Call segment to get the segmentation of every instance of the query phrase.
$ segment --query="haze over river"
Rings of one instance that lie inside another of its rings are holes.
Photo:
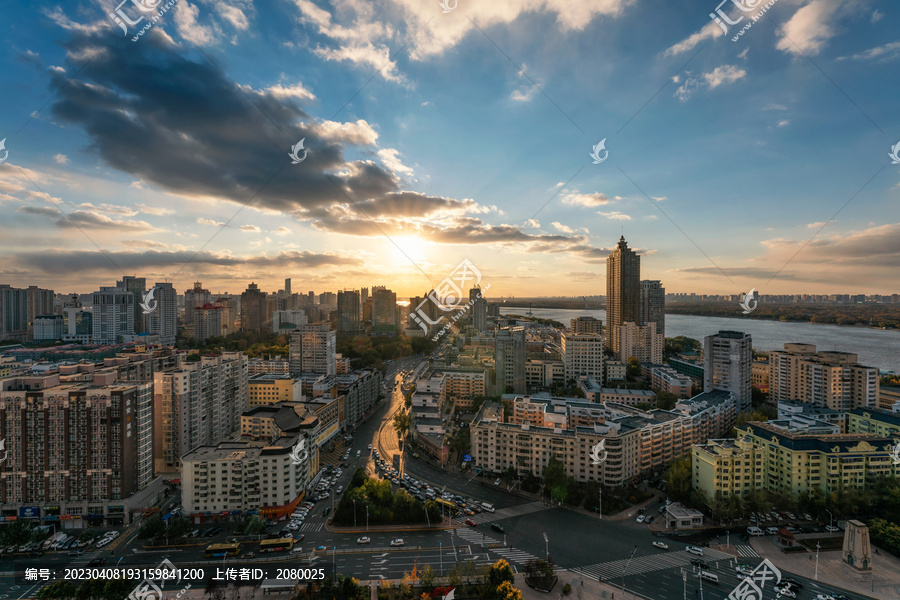
[[[748,319],[739,314],[734,318],[675,315],[666,315],[666,337],[675,337],[681,335],[701,340],[706,336],[722,330],[734,330],[749,333],[752,337],[752,346],[758,350],[782,350],[784,342],[798,342],[814,344],[818,350],[834,350],[856,353],[861,364],[878,368],[885,371],[900,372],[900,331],[821,324]],[[532,309],[534,317],[556,320],[568,326],[571,319],[580,316],[592,316],[602,320],[606,326],[606,310],[546,309]],[[501,314],[516,314],[523,315],[530,309],[521,307],[501,307]]]

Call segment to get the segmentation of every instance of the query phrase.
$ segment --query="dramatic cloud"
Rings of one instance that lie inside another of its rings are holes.
[[[566,193],[562,196],[562,202],[569,205],[586,207],[590,208],[605,205],[610,202],[609,198],[604,194],[598,192],[583,194],[575,190],[574,192]]]
[[[818,54],[835,34],[836,30],[833,20],[837,15],[841,0],[814,0],[808,4],[800,8],[781,29],[782,33],[775,47],[790,54],[814,56]]]

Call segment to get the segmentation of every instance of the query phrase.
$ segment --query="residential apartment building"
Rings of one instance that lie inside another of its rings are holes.
[[[286,358],[280,357],[272,359],[264,359],[260,358],[250,359],[248,363],[248,374],[251,376],[261,374],[290,375],[290,363]]]
[[[6,340],[11,339],[23,342],[29,341],[28,336],[27,294],[25,290],[5,285],[0,285],[0,339]]]
[[[363,333],[361,326],[361,308],[362,304],[359,290],[344,290],[337,292],[337,332],[342,335],[359,335]]]
[[[656,333],[665,338],[665,289],[659,280],[642,280],[640,283],[640,318],[639,323],[643,325],[655,324]]]
[[[591,334],[602,335],[602,320],[596,318],[591,316],[582,316],[570,320],[570,326],[569,330],[576,335]]]
[[[344,396],[344,402],[345,422],[351,427],[358,423],[378,402],[382,392],[383,375],[379,369],[365,369],[337,375],[334,379],[337,385],[337,394]]]
[[[670,367],[657,365],[650,369],[651,385],[651,389],[660,393],[669,393],[681,398],[691,397],[692,393],[693,383],[691,378],[676,371]]]
[[[177,334],[177,296],[176,291],[171,283],[156,283],[154,287],[154,297],[157,303],[155,308],[147,315],[148,323],[148,330],[151,335],[157,335],[159,339],[159,344],[163,346],[174,346]]]
[[[398,321],[397,298],[396,294],[382,286],[373,287],[372,298],[372,335],[382,335],[393,336],[397,334]]]
[[[257,284],[251,283],[248,287],[241,295],[240,309],[241,313],[241,331],[255,331],[260,332],[269,328],[271,322],[271,318],[268,303],[268,294],[259,290]]]
[[[561,354],[564,365],[564,376],[566,382],[574,380],[583,375],[601,380],[603,376],[603,337],[598,334],[576,334],[569,331],[563,331],[560,337]]]
[[[336,437],[345,424],[345,398],[341,395],[326,394],[307,399],[301,404],[311,413],[317,417],[319,424],[314,442],[319,451],[327,451],[333,448]]]
[[[135,334],[135,299],[133,293],[114,287],[101,287],[100,291],[92,293],[92,343],[106,345],[113,345],[122,342],[125,337]]]
[[[763,359],[761,360],[754,360],[751,365],[751,382],[752,386],[757,388],[766,393],[768,393],[770,381],[770,364],[768,360]]]
[[[304,373],[312,373],[324,375],[336,375],[336,332],[326,323],[316,323],[300,326],[292,332],[289,345],[289,357],[291,374],[297,376]]]
[[[878,394],[878,406],[883,410],[893,411],[900,410],[900,386],[880,386]]]
[[[823,404],[835,410],[848,411],[859,407],[874,408],[878,407],[879,381],[877,368],[859,365],[856,354],[850,353],[825,351],[817,352],[815,346],[810,344],[786,343],[783,351],[770,351],[769,360],[771,365],[770,380],[770,401],[792,399]]]
[[[503,392],[510,390],[514,393],[524,394],[526,390],[525,368],[526,362],[526,339],[524,327],[512,327],[498,330],[495,339],[494,353],[495,369],[495,376],[494,389]]]
[[[301,381],[289,375],[265,374],[250,375],[247,382],[248,394],[248,405],[252,408],[257,406],[287,402],[303,401]]]
[[[280,437],[306,432],[314,439],[318,435],[319,421],[302,403],[292,402],[259,406],[246,410],[241,416],[241,437],[256,440],[271,442]],[[314,450],[316,446],[311,444],[309,450]]]
[[[181,468],[180,458],[199,446],[217,444],[240,430],[240,416],[249,406],[248,392],[247,357],[240,352],[226,352],[219,356],[205,356],[195,362],[185,362],[176,368],[154,373],[154,458],[156,472],[176,472]]]
[[[838,429],[833,433],[844,433],[846,430],[846,422],[847,414],[842,411],[833,410],[822,404],[803,402],[796,400],[780,400],[777,404],[777,415],[779,420],[787,420],[801,418],[810,421],[814,420],[834,426]]]
[[[896,442],[900,442],[900,411],[886,411],[878,409],[856,408],[847,413],[847,432],[853,434],[867,434],[891,439]]]
[[[123,279],[116,282],[116,288],[132,294],[134,300],[133,305],[133,312],[134,334],[146,333],[148,330],[148,324],[144,313],[141,304],[147,291],[147,287],[146,278],[131,276],[123,276]]]
[[[54,341],[62,339],[65,332],[65,318],[61,315],[46,315],[36,317],[33,323],[33,341]]]
[[[206,516],[224,513],[258,511],[263,519],[279,519],[291,514],[310,484],[309,451],[301,452],[301,461],[297,463],[292,452],[298,442],[308,446],[311,442],[306,435],[283,437],[269,443],[252,441],[228,442],[198,447],[182,457],[181,482],[183,512],[197,523],[203,522]]]
[[[654,322],[647,325],[637,325],[632,322],[625,322],[619,329],[619,337],[618,355],[623,361],[633,356],[640,362],[662,363],[665,340],[657,330],[657,326]]]
[[[623,235],[617,246],[607,258],[607,291],[606,298],[607,332],[606,344],[608,348],[617,353],[620,351],[620,327],[627,322],[641,324],[640,256],[627,246]],[[626,360],[627,356],[617,355],[620,360]]]
[[[631,389],[623,388],[601,388],[598,398],[592,401],[603,403],[614,403],[629,406],[634,406],[638,404],[655,407],[658,399],[656,393],[650,390]]]
[[[190,327],[195,325],[194,315],[196,310],[212,303],[212,297],[210,292],[202,287],[202,282],[195,282],[193,288],[184,292],[184,316],[185,324]]]
[[[299,327],[308,324],[308,319],[306,313],[303,309],[297,309],[295,310],[276,310],[272,311],[272,329],[273,333],[278,334],[285,333],[290,334]]]
[[[565,365],[562,360],[546,359],[526,359],[526,385],[528,390],[533,390],[543,388],[549,388],[558,385],[564,385],[566,381],[565,372]]]
[[[135,496],[153,479],[152,388],[149,383],[118,383],[114,373],[97,374],[85,382],[62,383],[58,372],[49,375],[16,377],[0,380],[0,424],[5,442],[5,459],[0,470],[0,502],[5,510],[29,509],[18,515],[47,520],[72,520],[65,527],[83,527],[89,525],[116,525],[130,523],[130,508],[143,505]]]
[[[708,500],[713,500],[716,496],[743,495],[755,490],[765,490],[765,451],[748,438],[737,439],[714,439],[704,444],[694,445],[692,449],[692,487],[704,492]]]
[[[751,409],[752,342],[750,334],[733,331],[720,331],[716,334],[704,338],[704,390],[709,391],[717,389],[732,391],[736,396],[739,412]]]
[[[474,406],[473,402],[475,398],[486,396],[486,379],[484,369],[473,369],[455,368],[443,370],[443,392],[445,401],[454,405],[456,410],[471,410]]]
[[[487,329],[487,301],[483,294],[485,290],[481,289],[479,286],[470,290],[469,295],[469,299],[471,306],[472,324],[474,329],[479,332],[485,332]]]

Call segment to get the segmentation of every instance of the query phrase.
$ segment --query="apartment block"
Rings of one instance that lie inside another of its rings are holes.
[[[526,359],[526,381],[527,389],[532,390],[542,388],[548,388],[557,385],[564,385],[566,381],[565,374],[565,365],[563,361],[550,359]]]
[[[878,409],[872,409],[856,408],[847,413],[847,432],[854,434],[867,434],[887,438],[891,438],[900,443],[900,411],[886,411]]]
[[[810,423],[817,421],[836,427],[835,433],[842,433],[846,432],[846,424],[847,414],[842,411],[833,410],[822,404],[797,401],[798,400],[781,400],[777,402],[778,420],[800,419]]]
[[[656,323],[651,323],[647,325],[637,325],[632,322],[625,322],[619,329],[619,341],[618,354],[623,361],[633,356],[640,362],[662,363],[665,340],[663,336],[658,332]]]
[[[109,345],[121,343],[124,338],[135,334],[135,296],[130,292],[114,287],[101,287],[100,291],[92,293],[92,340],[94,344]]]
[[[251,283],[248,287],[241,295],[241,301],[240,305],[241,315],[241,331],[262,331],[269,328],[271,324],[271,313],[268,302],[268,294],[259,290],[257,284]]]
[[[344,290],[337,292],[337,332],[343,335],[359,335],[365,332],[361,326],[361,308],[362,304],[359,290]]]
[[[59,372],[50,375],[16,377],[0,380],[0,428],[3,432],[6,456],[0,471],[0,501],[4,509],[15,510],[28,507],[27,517],[78,520],[72,526],[125,524],[130,522],[130,508],[143,505],[141,499],[134,497],[153,479],[152,386],[148,383],[118,383],[113,373],[98,374],[84,383],[61,383]]]
[[[303,309],[297,309],[293,310],[276,310],[272,312],[272,331],[276,334],[287,333],[289,334],[299,327],[308,323],[308,319],[306,313]]]
[[[771,364],[770,381],[770,400],[776,402],[780,400],[792,399],[823,404],[835,410],[846,411],[861,407],[868,408],[878,408],[879,385],[878,368],[859,365],[856,354],[850,353],[825,351],[817,352],[815,346],[810,344],[786,343],[783,351],[771,351],[768,358]]]
[[[156,283],[153,288],[156,304],[154,309],[147,316],[149,334],[158,336],[159,344],[166,346],[174,346],[177,334],[177,296],[176,291],[171,283]]]
[[[33,323],[33,339],[35,342],[40,341],[53,341],[62,339],[65,332],[65,318],[61,315],[46,315],[36,317]]]
[[[278,404],[258,406],[247,410],[241,416],[241,437],[272,442],[281,437],[305,432],[314,439],[318,435],[319,421],[302,403],[294,402],[287,402]],[[316,445],[310,444],[310,450],[314,449]]]
[[[526,390],[525,372],[526,358],[526,339],[524,327],[512,327],[498,330],[494,342],[495,378],[494,389],[503,392],[510,390],[514,393],[524,394]]]
[[[693,383],[691,378],[676,371],[670,367],[657,365],[650,369],[651,385],[651,389],[660,393],[669,393],[681,398],[691,397],[692,393]]]
[[[317,323],[298,326],[292,333],[289,344],[289,355],[291,374],[296,376],[306,373],[312,373],[331,376],[336,374],[336,332],[326,323]]]
[[[900,386],[880,386],[878,397],[878,406],[883,410],[893,411],[900,410]]]
[[[281,357],[273,359],[262,359],[260,358],[250,359],[248,363],[248,374],[251,376],[261,374],[267,374],[288,375],[290,372],[290,364],[288,360]]]
[[[756,445],[749,439],[714,439],[705,444],[694,445],[692,449],[692,487],[704,492],[710,501],[718,495],[742,495],[755,490],[762,490],[765,486],[765,456],[764,449]]]
[[[704,339],[704,390],[709,391],[717,389],[732,391],[736,396],[739,412],[751,409],[752,340],[750,334],[733,331],[720,331],[716,334],[708,336]]]
[[[248,392],[248,406],[252,407],[283,402],[302,401],[302,386],[301,381],[289,375],[264,374],[249,376],[247,384]]]
[[[576,335],[591,334],[602,335],[602,320],[596,318],[591,316],[582,316],[570,320],[570,326],[569,330]]]
[[[473,402],[476,397],[486,396],[486,381],[484,369],[446,369],[442,371],[444,380],[443,391],[445,401],[454,405],[457,410],[469,410],[474,406]]]
[[[768,360],[754,360],[751,364],[751,382],[752,386],[757,388],[766,393],[769,391],[771,366]]]
[[[203,445],[215,445],[238,432],[240,428],[240,416],[249,406],[248,392],[247,357],[240,352],[226,352],[219,356],[205,356],[194,362],[185,362],[178,367],[154,374],[154,456],[156,472],[178,472],[182,456]]]
[[[337,385],[337,394],[344,396],[344,418],[347,426],[353,426],[361,420],[367,412],[371,410],[378,402],[382,392],[383,375],[379,369],[365,369],[336,375],[334,379]]]
[[[575,380],[582,375],[602,380],[603,372],[603,339],[601,335],[595,334],[576,334],[565,330],[560,337],[561,353],[564,365],[565,381]]]
[[[210,291],[203,288],[201,282],[195,282],[193,288],[184,292],[184,314],[186,326],[194,326],[194,315],[196,310],[207,305],[212,303],[212,297]]]
[[[643,325],[655,324],[657,333],[665,338],[665,289],[662,285],[661,281],[655,280],[640,280],[640,318],[639,323]]]

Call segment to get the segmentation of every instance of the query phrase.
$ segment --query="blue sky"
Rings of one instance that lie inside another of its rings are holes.
[[[1,283],[45,285],[60,291],[90,291],[131,273],[187,289],[194,280],[215,291],[242,291],[251,280],[272,291],[291,275],[295,289],[331,290],[385,283],[402,295],[419,295],[445,279],[464,258],[477,265],[492,296],[605,294],[605,256],[622,234],[643,253],[643,278],[661,279],[668,290],[735,294],[755,286],[762,293],[894,293],[900,258],[900,169],[888,155],[900,139],[900,8],[889,3],[827,0],[779,0],[761,15],[758,0],[720,5],[732,24],[727,34],[709,18],[717,3],[626,0],[461,0],[447,13],[438,0],[335,1],[176,0],[144,35],[132,40],[148,19],[168,1],[8,3],[0,28],[7,43],[0,59],[5,82],[0,132],[9,155],[0,166]],[[118,7],[133,22],[126,36],[109,15]],[[288,152],[302,138],[308,158],[293,165]],[[602,138],[609,155],[597,165],[588,154]],[[755,14],[758,18],[735,42],[732,38]]]

